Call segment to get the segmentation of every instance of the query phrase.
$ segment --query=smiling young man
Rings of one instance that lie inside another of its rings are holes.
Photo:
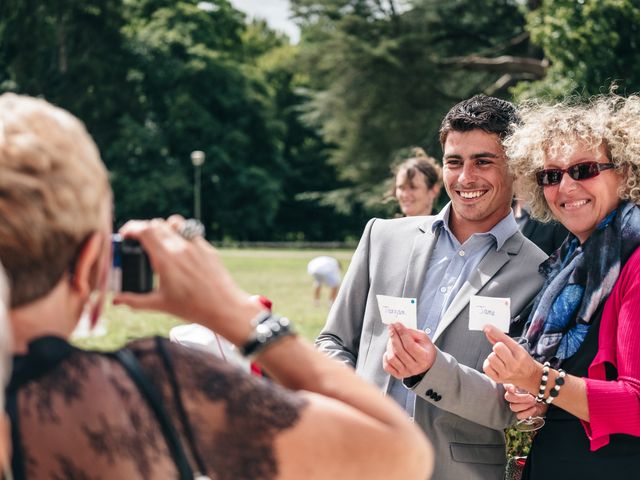
[[[503,100],[479,95],[455,105],[443,120],[439,136],[443,150],[443,181],[451,202],[436,216],[388,220],[372,219],[367,225],[326,324],[315,343],[320,349],[355,368],[358,374],[374,383],[399,403],[428,434],[434,444],[437,460],[433,479],[503,479],[506,460],[503,429],[515,419],[503,398],[504,390],[482,373],[482,363],[492,349],[482,332],[469,329],[469,304],[472,296],[509,298],[512,324],[543,285],[538,266],[547,256],[520,233],[510,208],[513,191],[513,178],[508,169],[502,142],[516,118],[515,106]],[[400,324],[385,325],[378,304],[377,295],[393,296],[402,306],[417,300],[417,329],[407,328]]]

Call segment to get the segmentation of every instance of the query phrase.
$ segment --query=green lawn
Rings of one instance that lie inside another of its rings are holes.
[[[329,310],[329,304],[325,297],[329,292],[323,291],[323,299],[320,306],[314,306],[312,299],[313,279],[307,274],[306,265],[315,256],[325,254],[334,256],[342,263],[343,271],[347,268],[353,252],[349,250],[295,250],[273,249],[258,250],[254,249],[221,249],[220,254],[225,264],[239,285],[249,293],[264,295],[273,301],[275,311],[290,318],[302,336],[312,341],[323,325]],[[86,348],[107,349],[115,349],[131,339],[151,335],[168,335],[170,328],[180,323],[175,317],[154,313],[134,311],[126,307],[108,305],[103,315],[107,335],[79,339],[74,342]]]

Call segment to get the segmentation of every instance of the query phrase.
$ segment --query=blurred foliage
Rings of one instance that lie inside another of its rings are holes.
[[[119,138],[118,121],[124,105],[136,103],[135,94],[127,86],[127,72],[132,59],[128,53],[120,30],[125,24],[120,0],[72,0],[49,2],[34,0],[3,0],[0,4],[0,90],[10,90],[43,97],[63,106],[85,121],[99,144],[106,145]]]
[[[640,62],[638,56],[640,6],[636,0],[352,0],[291,0],[292,13],[302,32],[298,46],[257,19],[250,22],[226,0],[63,0],[3,0],[0,4],[0,91],[13,91],[43,97],[81,117],[96,140],[109,169],[116,198],[116,225],[131,217],[156,217],[176,213],[193,215],[194,168],[190,160],[191,150],[204,150],[207,159],[202,167],[202,213],[211,240],[342,240],[359,236],[367,217],[397,215],[396,205],[381,202],[389,188],[390,164],[407,146],[422,146],[431,156],[441,157],[437,132],[443,115],[455,102],[479,92],[520,99],[536,96],[588,95],[608,90],[613,81],[623,93],[640,90]],[[520,59],[534,62],[538,73],[522,71]],[[484,60],[497,58],[503,61],[497,65]]]
[[[98,144],[110,173],[116,200],[116,226],[133,217],[147,218],[178,213],[189,217],[193,214],[194,170],[189,153],[201,149],[207,157],[201,168],[203,220],[210,238],[244,240],[331,240],[359,234],[366,218],[344,214],[314,198],[303,198],[305,192],[338,188],[344,184],[336,179],[335,168],[327,163],[329,145],[310,127],[300,123],[298,110],[305,97],[297,92],[306,76],[295,74],[295,46],[290,46],[287,38],[270,30],[263,21],[245,22],[245,16],[225,0],[207,2],[152,0],[98,0],[54,2],[31,0],[8,0],[0,3],[0,90],[41,96],[81,117]]]
[[[314,127],[304,122],[301,117],[302,107],[308,101],[309,77],[303,73],[298,73],[297,64],[299,60],[298,48],[290,45],[284,45],[269,52],[260,58],[259,67],[275,94],[274,99],[277,116],[284,125],[282,152],[284,168],[279,172],[282,188],[283,200],[275,221],[280,230],[274,238],[290,241],[303,240],[345,239],[354,235],[359,235],[367,219],[363,210],[356,208],[341,209],[334,204],[328,204],[325,200],[325,194],[352,184],[338,179],[337,168],[328,162],[334,146],[325,141]]]
[[[608,92],[613,82],[617,85],[620,93],[640,92],[640,4],[637,0],[543,0],[538,7],[527,14],[527,27],[534,43],[540,46],[551,65],[545,78],[537,82],[520,84],[514,91],[518,98],[542,97],[560,99],[569,95],[588,96]]]
[[[507,455],[510,457],[516,457],[528,455],[535,432],[520,432],[513,428],[509,428],[505,430],[507,449]]]
[[[279,122],[275,116],[268,90],[259,73],[247,65],[247,57],[258,48],[248,48],[242,39],[246,29],[243,16],[225,1],[212,2],[216,8],[204,11],[191,2],[131,2],[127,3],[129,22],[122,31],[134,59],[129,72],[129,87],[138,92],[139,108],[127,118],[127,130],[136,132],[145,142],[123,140],[107,147],[105,159],[114,172],[113,181],[120,217],[147,217],[172,211],[188,216],[192,213],[193,171],[189,155],[192,150],[202,150],[207,156],[202,168],[202,201],[203,221],[212,237],[221,238],[228,235],[243,239],[257,238],[271,226],[281,198],[279,177],[272,173],[282,169]],[[260,198],[261,208],[257,208],[250,198]]]
[[[312,91],[305,115],[307,121],[321,129],[324,138],[336,145],[331,157],[342,178],[354,182],[354,187],[332,192],[325,200],[342,208],[357,202],[372,211],[388,213],[379,206],[382,195],[388,187],[389,167],[397,151],[411,145],[420,145],[430,154],[441,157],[437,134],[442,117],[453,104],[489,87],[500,77],[499,73],[480,71],[464,71],[442,62],[447,58],[487,52],[506,54],[520,54],[526,46],[509,44],[511,39],[524,33],[525,18],[517,1],[489,0],[482,2],[455,0],[445,2],[418,0],[408,2],[349,0],[292,0],[294,11],[303,28],[300,55],[303,69],[312,73]]]

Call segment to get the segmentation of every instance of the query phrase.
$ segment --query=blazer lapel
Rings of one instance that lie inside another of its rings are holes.
[[[422,288],[430,256],[435,244],[436,236],[431,230],[431,221],[428,221],[419,227],[423,234],[415,236],[404,283],[402,296],[406,298],[419,298]]]
[[[470,297],[480,291],[510,258],[510,254],[516,254],[520,249],[523,242],[523,236],[518,232],[505,242],[502,249],[498,251],[492,248],[480,262],[477,268],[466,282],[462,286],[445,312],[431,340],[435,343],[449,325],[457,318],[460,313],[469,303]]]
[[[432,219],[425,222],[417,228],[423,233],[417,235],[414,239],[405,277],[402,293],[403,298],[419,298],[427,268],[430,255],[435,245],[436,235],[432,234],[431,225],[433,221]],[[387,374],[386,378],[386,382],[382,390],[388,395],[391,384],[391,376]]]

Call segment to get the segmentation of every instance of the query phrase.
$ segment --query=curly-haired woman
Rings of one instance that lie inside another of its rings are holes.
[[[595,98],[589,103],[525,106],[521,112],[523,121],[505,142],[512,169],[522,178],[523,190],[529,193],[532,215],[542,220],[554,219],[562,223],[571,233],[558,252],[540,266],[547,279],[527,321],[521,345],[489,326],[485,331],[494,348],[484,364],[485,372],[497,382],[513,385],[504,396],[521,420],[533,415],[546,415],[546,424],[535,436],[523,478],[625,478],[636,469],[640,451],[640,277],[640,130],[640,96],[625,98],[612,94]]]

